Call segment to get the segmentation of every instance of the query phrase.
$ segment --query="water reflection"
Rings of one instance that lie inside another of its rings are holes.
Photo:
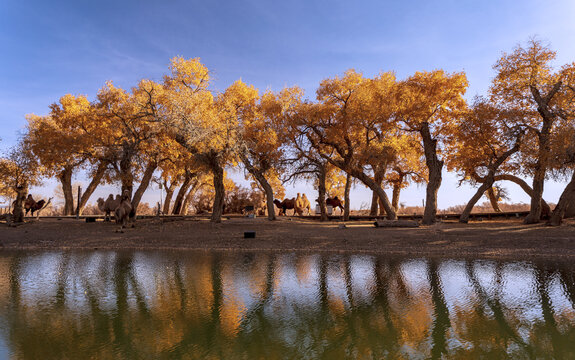
[[[171,358],[223,359],[238,358],[414,358],[575,358],[575,267],[563,264],[517,262],[404,259],[353,255],[319,255],[256,253],[136,252],[109,252],[5,253],[0,254],[0,353],[19,359],[106,358],[144,359]]]

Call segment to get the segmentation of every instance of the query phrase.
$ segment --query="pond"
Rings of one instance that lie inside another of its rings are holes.
[[[540,263],[507,261],[431,259],[332,254],[157,251],[134,252],[0,252],[0,358],[31,359],[349,359],[508,358],[575,358],[575,265],[563,263]]]

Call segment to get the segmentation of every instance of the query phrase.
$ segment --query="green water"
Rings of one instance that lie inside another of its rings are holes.
[[[575,266],[558,263],[407,259],[356,255],[327,255],[309,254],[157,252],[0,252],[0,359],[374,359],[485,359],[575,358]]]

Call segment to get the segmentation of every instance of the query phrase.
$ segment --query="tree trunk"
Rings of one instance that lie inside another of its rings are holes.
[[[124,150],[124,155],[120,162],[120,172],[121,186],[121,190],[122,196],[126,190],[128,193],[130,200],[133,194],[133,188],[134,178],[132,166],[132,161],[131,156],[127,155],[128,150]]]
[[[268,209],[274,209],[274,205],[273,201],[274,199],[273,190],[271,186],[263,174],[265,172],[255,168],[246,155],[242,153],[240,156],[246,168],[255,178],[265,191],[266,197],[266,205]],[[275,211],[268,211],[268,220],[272,221],[276,220]]]
[[[74,215],[74,202],[72,184],[72,177],[73,169],[70,167],[65,167],[59,175],[58,177],[61,183],[63,193],[64,197],[64,208],[63,215]]]
[[[376,191],[372,191],[371,207],[370,208],[369,216],[373,216],[373,217],[377,216],[378,212],[378,199],[379,199],[378,195]]]
[[[362,169],[350,166],[348,162],[344,161],[340,161],[326,156],[322,154],[322,157],[328,161],[335,166],[339,168],[352,176],[360,181],[372,190],[376,192],[378,196],[387,215],[385,216],[390,220],[396,220],[396,213],[391,206],[390,202],[385,192],[381,186],[381,184],[377,184],[376,181],[364,173]]]
[[[350,213],[350,192],[352,180],[352,178],[350,174],[346,174],[346,181],[344,195],[344,213],[343,220],[345,221],[349,221]]]
[[[506,174],[495,175],[494,180],[499,181],[503,180],[510,181],[518,185],[532,198],[534,193],[532,188],[522,179],[514,175]],[[542,200],[541,198],[542,215],[548,216],[551,212],[550,207],[543,198]]]
[[[498,212],[502,212],[499,206],[498,198],[496,194],[495,195],[495,190],[492,185],[490,188],[486,190],[487,195],[489,199],[491,205],[494,211],[500,213]]]
[[[224,170],[216,158],[212,160],[211,166],[211,170],[213,174],[213,181],[215,192],[214,205],[213,203],[212,215],[210,220],[211,222],[220,223],[223,212],[225,195],[224,178]]]
[[[401,182],[397,183],[394,183],[393,185],[392,200],[392,207],[395,209],[396,213],[399,209],[399,201],[401,189]]]
[[[136,191],[132,199],[132,205],[133,209],[132,213],[135,217],[137,210],[139,204],[144,193],[147,189],[153,176],[153,174],[157,167],[157,163],[154,161],[150,161],[147,165],[145,170],[141,181],[139,186]]]
[[[548,165],[550,153],[550,134],[552,123],[552,118],[548,118],[540,104],[539,109],[538,109],[543,118],[543,126],[537,138],[539,143],[538,156],[533,179],[533,194],[531,198],[531,205],[530,212],[523,222],[526,224],[531,224],[540,222],[543,211],[541,204],[544,187],[545,177]]]
[[[530,211],[528,215],[523,222],[526,224],[530,224],[537,223],[540,221],[542,213],[541,201],[544,188],[544,183],[546,170],[539,162],[536,166],[535,174],[533,180],[533,194],[532,192]]]
[[[379,212],[379,216],[385,216],[386,214],[384,206],[382,201],[378,197]]]
[[[541,130],[537,133],[538,147],[538,154],[533,181],[533,194],[531,200],[531,207],[529,215],[523,221],[527,224],[539,222],[543,213],[542,202],[542,196],[544,189],[544,183],[549,161],[551,150],[551,140],[550,136],[553,125],[555,119],[555,115],[551,109],[550,104],[554,96],[558,93],[562,86],[562,81],[557,81],[549,92],[544,97],[534,85],[530,85],[531,94],[533,99],[537,105],[537,110],[542,120]]]
[[[318,202],[320,209],[320,221],[327,221],[328,219],[327,209],[325,200],[326,196],[326,171],[325,166],[320,166],[318,174]]]
[[[25,217],[24,208],[24,203],[26,199],[28,192],[28,185],[26,184],[24,185],[18,186],[13,189],[16,191],[16,198],[14,202],[12,222],[15,223],[20,223],[24,222],[24,215]]]
[[[489,188],[492,188],[493,182],[492,179],[486,181],[481,185],[473,196],[467,204],[465,208],[460,216],[459,221],[461,223],[468,223],[470,214],[473,208],[477,202]]]
[[[193,177],[194,176],[190,173],[186,172],[183,183],[182,184],[175,199],[173,208],[172,209],[172,215],[176,215],[180,214],[184,197],[188,190],[191,185],[191,181]]]
[[[354,169],[350,169],[350,174],[359,180],[367,186],[372,190],[376,192],[386,213],[387,219],[392,220],[396,220],[397,216],[395,211],[392,207],[387,195],[381,186],[377,184],[374,180],[361,171]]]
[[[163,208],[163,214],[169,214],[169,211],[172,197],[176,187],[177,183],[177,181],[172,181],[172,182],[168,188],[167,184],[165,180],[163,184],[166,191]]]
[[[424,152],[429,174],[428,183],[426,189],[426,201],[423,219],[423,224],[428,225],[432,224],[436,221],[437,205],[437,193],[442,181],[442,170],[444,162],[437,157],[437,140],[432,138],[432,135],[427,122],[423,122],[420,131],[422,137],[424,148]]]
[[[188,213],[189,205],[197,189],[197,182],[195,183],[187,193],[182,204],[181,210],[180,213],[182,215],[187,215]]]
[[[82,195],[80,201],[80,215],[83,209],[87,203],[90,197],[100,183],[106,172],[109,165],[105,162],[100,162],[96,171],[89,184]]]
[[[380,211],[380,215],[384,214],[384,209],[383,209],[381,201],[377,201],[379,200],[378,192],[374,191],[372,193],[372,199],[370,211],[370,216],[374,216],[374,217],[378,215],[378,207]],[[379,185],[381,187],[382,182],[385,175],[386,174],[383,174],[379,171],[375,171],[375,168],[374,170],[374,179],[375,183]]]
[[[571,180],[562,193],[560,197],[559,201],[554,210],[549,220],[549,224],[555,226],[559,226],[564,218],[565,212],[569,206],[573,206],[575,202],[575,171],[572,176]]]

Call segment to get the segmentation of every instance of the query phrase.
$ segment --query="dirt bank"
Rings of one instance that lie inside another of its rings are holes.
[[[474,222],[466,225],[455,222],[445,222],[417,228],[375,228],[370,221],[346,222],[346,228],[340,228],[341,222],[322,223],[310,220],[285,218],[272,222],[265,219],[231,218],[217,225],[200,219],[171,220],[161,221],[157,219],[139,220],[134,229],[128,229],[123,233],[116,233],[117,225],[103,222],[87,223],[82,220],[64,219],[43,219],[13,228],[0,224],[0,249],[175,249],[272,251],[347,252],[420,256],[530,259],[538,258],[575,258],[575,222],[571,220],[561,227],[549,227],[542,224],[524,225],[518,220]],[[244,231],[256,231],[256,238],[244,239]]]

